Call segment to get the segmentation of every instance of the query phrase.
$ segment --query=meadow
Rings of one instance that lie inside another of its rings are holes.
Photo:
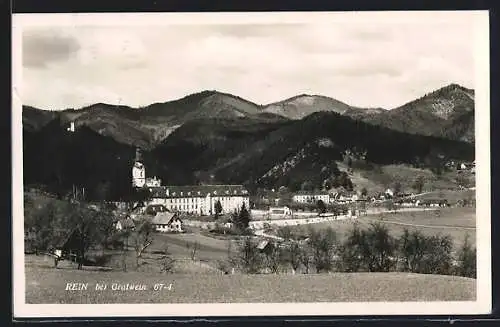
[[[278,275],[250,275],[236,274],[232,275],[212,274],[164,274],[137,272],[97,271],[35,267],[26,265],[26,303],[92,304],[107,303],[220,303],[265,302],[271,303],[286,302],[355,302],[378,301],[474,301],[476,296],[476,280],[462,277],[452,276],[425,275],[402,273],[349,273]],[[128,283],[145,285],[146,290],[121,291],[112,289],[113,283],[124,284]],[[66,290],[67,283],[88,283],[88,289],[77,291]],[[95,289],[95,283],[106,284],[108,289],[100,291]],[[154,290],[156,284],[165,284],[163,290]]]
[[[455,249],[460,246],[467,235],[469,235],[469,239],[474,245],[476,241],[476,219],[475,208],[440,208],[436,210],[424,211],[386,213],[363,216],[354,219],[340,220],[314,224],[291,227],[292,231],[299,233],[306,233],[308,228],[319,229],[324,229],[330,227],[336,231],[338,237],[342,240],[345,236],[356,224],[361,228],[369,228],[371,223],[379,222],[385,225],[389,229],[389,233],[395,237],[400,237],[406,228],[410,231],[419,230],[425,235],[429,236],[438,235],[450,235],[454,243]]]

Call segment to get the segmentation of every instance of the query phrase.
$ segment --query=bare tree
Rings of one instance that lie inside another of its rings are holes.
[[[301,249],[298,243],[296,242],[290,242],[287,247],[287,256],[286,258],[292,269],[293,274],[295,274],[301,264]]]
[[[189,251],[190,257],[192,261],[194,261],[196,257],[197,252],[199,249],[200,245],[201,244],[197,241],[191,243],[189,242],[186,243],[186,246]]]
[[[300,249],[299,258],[300,263],[301,263],[305,270],[304,272],[309,275],[310,268],[313,262],[312,249],[309,245],[310,244],[306,244],[305,246]]]
[[[134,245],[136,262],[136,267],[139,268],[139,259],[142,255],[145,250],[153,243],[153,230],[152,226],[149,222],[145,221],[140,225],[132,232],[132,236],[134,241]]]
[[[237,263],[242,267],[245,272],[250,274],[258,272],[261,266],[262,258],[256,246],[250,237],[246,236],[244,239],[243,243],[240,245],[238,253],[235,259],[236,259]]]
[[[280,245],[280,243],[276,242],[272,243],[270,243],[270,249],[265,253],[267,266],[271,271],[271,272],[275,274],[279,272],[279,270],[283,265],[285,262],[285,254]]]

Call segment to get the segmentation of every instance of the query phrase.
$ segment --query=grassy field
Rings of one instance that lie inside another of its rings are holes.
[[[102,303],[226,303],[249,302],[335,302],[354,301],[358,302],[373,301],[472,301],[476,296],[475,280],[461,277],[396,273],[338,273],[315,275],[232,275],[210,274],[201,275],[179,274],[166,274],[135,272],[101,272],[81,270],[44,268],[26,265],[26,303],[71,303],[75,304]],[[113,283],[124,284],[128,283],[144,285],[147,290],[112,290]],[[66,290],[67,283],[88,283],[87,290],[74,291]],[[166,286],[172,284],[171,289],[154,290],[154,285],[162,282]],[[97,283],[108,285],[106,290],[98,291],[94,288]]]
[[[354,220],[341,220],[315,224],[311,224],[306,226],[293,226],[292,229],[298,229],[302,232],[305,232],[309,226],[315,229],[323,229],[329,227],[334,228],[341,240],[352,229],[354,224],[358,224],[359,228],[369,228],[370,224],[374,222],[380,222],[387,226],[391,234],[396,237],[400,236],[406,227],[410,231],[419,230],[426,235],[450,235],[454,242],[455,247],[459,247],[468,233],[471,242],[476,242],[476,236],[475,229],[476,223],[475,208],[443,208],[438,210],[432,211],[401,212],[362,216]]]

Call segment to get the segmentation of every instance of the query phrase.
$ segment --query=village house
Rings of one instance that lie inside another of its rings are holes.
[[[126,218],[118,220],[115,224],[115,229],[119,231],[124,230],[134,230],[136,226],[135,225],[134,220],[129,217]]]
[[[148,181],[146,177],[145,167],[140,157],[140,152],[136,151],[136,160],[132,169],[132,185],[137,188],[145,188],[149,189],[150,195],[150,200],[146,203],[146,207],[152,205],[162,205],[167,211],[201,215],[211,215],[215,213],[215,204],[220,201],[222,208],[222,213],[229,213],[240,210],[243,204],[249,209],[249,192],[241,185],[200,185],[178,186],[161,186],[161,180],[154,178]]]
[[[182,220],[178,216],[178,214],[170,212],[159,212],[152,218],[151,223],[154,229],[159,232],[183,232],[182,224],[183,224]]]
[[[311,191],[300,191],[293,195],[293,202],[300,203],[315,203],[320,200],[324,202],[326,204],[330,202],[330,196],[328,192],[319,191],[315,192]]]
[[[416,204],[419,206],[432,207],[448,207],[450,206],[447,200],[445,199],[427,199],[423,200],[418,200],[420,201]]]
[[[276,218],[280,218],[291,217],[292,215],[292,211],[289,207],[285,206],[283,207],[270,207],[269,210],[269,218],[271,219]]]
[[[75,262],[78,262],[78,268],[80,269],[83,263],[83,257],[82,248],[83,236],[78,227],[76,227],[69,231],[61,231],[54,236],[51,241],[49,248],[49,252],[54,255],[54,263],[57,268],[57,262],[64,259],[68,259]]]
[[[354,192],[340,191],[334,193],[330,195],[329,199],[329,203],[335,203],[340,204],[349,203],[357,201],[360,197]]]

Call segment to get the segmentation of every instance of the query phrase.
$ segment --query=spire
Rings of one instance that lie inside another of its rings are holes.
[[[135,161],[138,162],[142,162],[142,152],[140,148],[136,148],[136,152]]]

